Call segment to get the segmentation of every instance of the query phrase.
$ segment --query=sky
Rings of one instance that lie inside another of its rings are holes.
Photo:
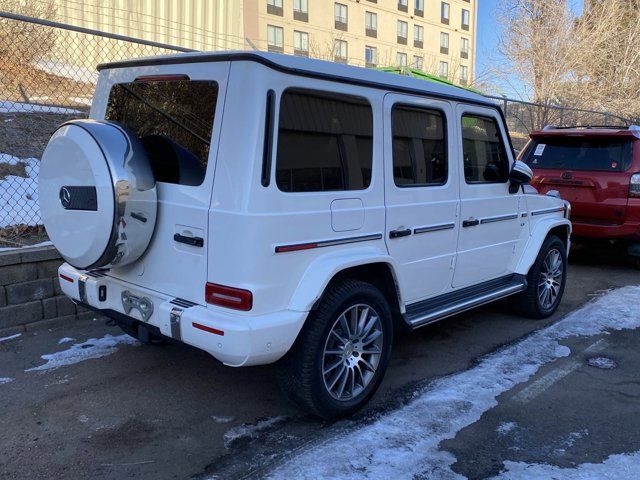
[[[478,78],[483,78],[483,72],[486,72],[493,63],[500,61],[500,57],[497,52],[497,48],[499,35],[498,25],[496,20],[497,6],[501,0],[478,0],[478,24],[476,58],[476,70]],[[492,80],[497,83],[497,87],[507,96],[511,98],[524,99],[524,88],[520,85],[508,85],[496,80]],[[580,14],[582,7],[583,0],[568,0],[569,4],[576,14]]]

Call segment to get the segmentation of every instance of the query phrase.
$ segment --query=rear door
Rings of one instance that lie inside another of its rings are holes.
[[[534,171],[535,176],[532,184],[543,194],[551,190],[558,190],[564,200],[568,200],[572,206],[572,220],[582,223],[605,224],[622,224],[625,220],[630,178],[632,172],[628,171],[632,157],[632,139],[627,136],[597,136],[556,135],[535,137],[523,153],[523,159]]]
[[[476,284],[510,274],[509,268],[523,233],[524,224],[520,218],[524,201],[521,191],[510,193],[508,177],[513,160],[508,147],[507,137],[500,117],[495,109],[460,104],[457,108],[457,123],[461,131],[459,138],[459,148],[462,153],[460,160],[462,171],[459,179],[460,183],[461,211],[457,258],[452,286],[457,288]]]
[[[111,270],[110,275],[159,292],[204,305],[204,287],[207,277],[207,250],[208,216],[218,140],[230,63],[226,62],[107,70],[98,90],[106,100],[95,105],[91,116],[119,122],[135,132],[144,144],[156,178],[159,204],[155,231],[147,251],[139,261],[129,266]]]
[[[458,169],[455,160],[455,131],[452,124],[453,112],[451,105],[443,101],[393,94],[386,94],[384,102],[386,237],[389,252],[398,264],[398,275],[405,301],[412,302],[442,293],[450,289],[459,223],[457,217],[459,201]]]

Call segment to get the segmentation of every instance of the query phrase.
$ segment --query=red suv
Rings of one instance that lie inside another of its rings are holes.
[[[608,128],[602,127],[547,128],[530,133],[531,138],[519,157],[530,166],[534,173],[532,185],[541,193],[557,190],[562,198],[569,201],[572,207],[573,237],[578,241],[586,238],[619,240],[628,243],[628,253],[634,257],[636,265],[640,267],[640,126]]]

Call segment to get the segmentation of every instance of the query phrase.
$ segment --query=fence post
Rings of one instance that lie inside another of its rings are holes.
[[[609,117],[608,113],[605,113],[605,123],[604,121],[605,126],[609,126]]]
[[[561,107],[560,110],[560,127],[564,126],[564,107]]]

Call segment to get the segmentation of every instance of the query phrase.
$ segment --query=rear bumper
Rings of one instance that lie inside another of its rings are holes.
[[[198,305],[131,284],[99,273],[81,271],[65,263],[59,269],[60,282],[63,292],[68,296],[97,310],[118,312],[158,328],[162,334],[206,351],[225,364],[232,366],[246,366],[273,363],[283,356],[292,346],[309,312],[287,310],[259,316],[240,315]],[[122,299],[123,294],[145,299],[153,307],[145,319],[137,308],[126,311]]]
[[[640,241],[640,223],[633,222],[629,222],[619,225],[601,225],[589,223],[584,223],[572,220],[573,232],[574,237],[596,238],[607,239],[623,239],[636,240]]]

